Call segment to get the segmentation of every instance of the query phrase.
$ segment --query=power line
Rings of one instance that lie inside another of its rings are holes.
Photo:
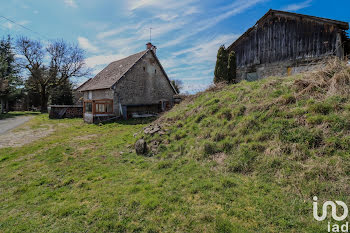
[[[50,38],[46,37],[46,36],[39,33],[23,25],[16,22],[15,21],[8,18],[4,16],[0,15],[0,18],[2,18],[18,26],[31,32],[47,39],[48,40],[50,40]]]

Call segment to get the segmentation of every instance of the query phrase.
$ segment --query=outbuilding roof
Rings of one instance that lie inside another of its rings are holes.
[[[282,16],[297,17],[301,19],[307,19],[315,21],[322,23],[331,24],[336,26],[343,30],[348,30],[349,28],[349,23],[347,22],[324,18],[313,16],[289,12],[276,10],[270,9],[263,17],[258,20],[254,26],[250,28],[234,42],[227,48],[231,51],[231,48],[235,47],[236,44],[244,38],[253,30],[259,25],[260,25],[269,17],[267,16],[273,15]]]
[[[138,60],[139,60],[150,50],[146,50],[132,55],[120,60],[111,63],[94,77],[95,78],[90,79],[84,83],[79,87],[78,87],[77,91],[85,91],[102,89],[106,89],[110,88],[134,66]]]

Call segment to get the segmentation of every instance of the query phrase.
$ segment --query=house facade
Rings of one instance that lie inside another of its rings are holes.
[[[174,97],[177,93],[156,55],[156,47],[148,42],[146,50],[123,59],[111,63],[97,75],[80,86],[77,90],[83,93],[83,109],[84,121],[90,123],[95,123],[110,119],[121,117],[125,119],[142,114],[155,114],[170,109],[174,104]]]
[[[280,76],[289,75],[322,67],[321,61],[326,57],[331,56],[335,56],[342,58],[350,54],[350,42],[345,31],[349,29],[349,24],[345,22],[306,15],[274,10],[270,10],[251,28],[248,30],[231,45],[226,49],[230,52],[233,51],[236,53],[237,73],[238,79],[254,80],[270,76]]]

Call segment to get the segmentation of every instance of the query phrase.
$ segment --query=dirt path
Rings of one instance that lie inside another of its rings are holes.
[[[34,128],[34,129],[27,125],[23,126],[22,125],[34,117],[30,116],[24,116],[22,117],[18,117],[4,120],[0,120],[0,148],[9,147],[19,147],[32,142],[48,135],[53,132],[53,128],[48,124],[47,127],[39,128]]]
[[[2,120],[0,120],[0,135],[2,135],[11,130],[23,124],[33,118],[31,117],[33,116],[22,116],[20,117],[10,118]]]

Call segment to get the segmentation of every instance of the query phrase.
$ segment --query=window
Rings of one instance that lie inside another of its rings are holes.
[[[106,112],[111,113],[113,111],[113,107],[111,103],[107,104],[106,105]]]
[[[106,112],[105,109],[106,111],[105,104],[96,104],[96,112],[100,112],[101,113]]]
[[[157,73],[157,70],[155,68],[155,73]]]
[[[247,73],[246,78],[247,81],[255,81],[259,79],[258,73],[257,72],[253,72],[251,73]]]
[[[113,111],[113,103],[114,102],[110,101],[107,100],[103,102],[101,101],[96,102],[95,106],[96,108],[96,113],[112,113]]]
[[[92,103],[90,102],[85,102],[85,112],[90,113],[92,112]]]

